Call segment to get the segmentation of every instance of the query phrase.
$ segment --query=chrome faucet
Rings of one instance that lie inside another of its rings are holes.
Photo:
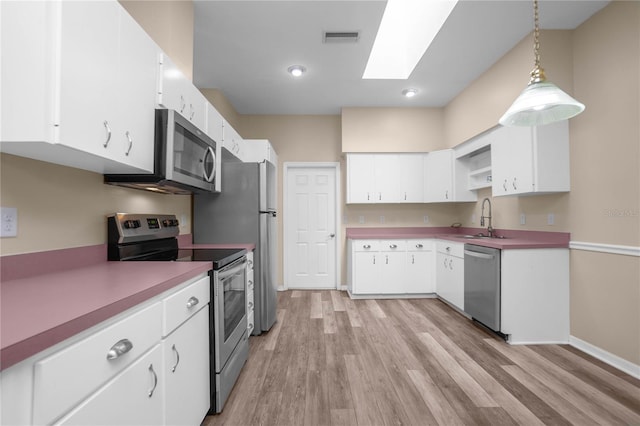
[[[488,219],[488,225],[487,229],[489,237],[493,237],[494,230],[492,226],[492,221],[491,223],[492,217],[491,218],[492,213],[491,202],[489,198],[484,198],[483,203],[482,201],[481,213],[480,224],[483,228],[485,225],[485,218]],[[488,212],[488,216],[485,216],[484,210],[485,208],[485,203],[489,204]]]

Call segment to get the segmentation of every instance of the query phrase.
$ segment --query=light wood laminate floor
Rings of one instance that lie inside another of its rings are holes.
[[[287,291],[279,293],[278,322],[268,333],[250,338],[250,356],[222,413],[205,418],[203,425],[428,425],[537,425],[542,424],[611,425],[640,424],[640,381],[617,370],[569,346],[561,345],[510,346],[437,299],[379,300],[351,300],[344,291]]]

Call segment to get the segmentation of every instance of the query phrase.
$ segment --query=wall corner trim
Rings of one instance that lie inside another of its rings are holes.
[[[613,254],[633,256],[640,257],[640,247],[633,246],[617,245],[597,243],[575,241],[571,241],[569,245],[570,249],[590,251],[600,252]]]
[[[569,341],[570,345],[614,367],[625,373],[629,374],[637,379],[640,379],[640,365],[633,363],[622,358],[574,336],[570,336]]]

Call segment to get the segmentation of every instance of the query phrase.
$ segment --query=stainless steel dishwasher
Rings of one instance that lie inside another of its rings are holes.
[[[474,319],[496,332],[500,333],[501,288],[500,273],[500,264],[501,250],[472,244],[465,244],[464,249],[464,311]]]

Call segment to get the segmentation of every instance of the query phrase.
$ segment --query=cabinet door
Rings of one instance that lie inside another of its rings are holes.
[[[210,405],[209,345],[209,306],[208,304],[163,341],[164,365],[162,376],[166,378],[164,382],[165,390],[165,425],[195,425],[200,424],[208,412]]]
[[[406,276],[405,293],[410,294],[418,294],[431,293],[435,292],[432,276],[433,252],[429,251],[422,252],[418,251],[408,251],[406,257]]]
[[[377,293],[384,294],[402,294],[406,293],[406,284],[407,280],[406,265],[406,252],[404,250],[397,252],[380,252],[380,269],[379,282],[378,286],[379,290]]]
[[[404,155],[398,155],[398,171],[399,181],[398,186],[399,192],[399,202],[404,203],[419,203],[423,202],[424,196],[424,178],[423,155],[419,154],[408,154]]]
[[[166,54],[162,54],[160,58],[159,77],[160,86],[158,92],[158,104],[166,108],[175,110],[195,125],[199,130],[205,130],[206,122],[206,106],[208,102],[204,96],[184,75],[177,66]]]
[[[160,50],[152,40],[125,10],[121,10],[120,32],[118,93],[122,95],[115,100],[114,108],[119,112],[118,122],[115,123],[114,148],[119,151],[118,160],[149,172],[153,172],[154,150],[155,107],[156,85],[156,64]]]
[[[401,179],[401,174],[399,166],[399,155],[395,154],[374,154],[374,178],[373,180],[375,189],[374,202],[379,203],[397,203],[401,201],[401,188],[399,184]]]
[[[117,122],[118,109],[113,107],[116,101],[115,97],[118,92],[119,4],[116,2],[63,2],[55,3],[54,20],[60,40],[58,53],[55,66],[59,73],[58,86],[55,91],[59,98],[54,115],[54,125],[58,132],[56,142],[102,157],[115,158],[121,153],[122,146],[117,146],[113,128]],[[120,100],[123,104],[127,103],[127,98]]]
[[[533,191],[533,162],[532,139],[532,129],[528,127],[505,127],[495,131],[495,138],[492,142],[491,156],[493,179],[492,188],[494,196],[515,194]]]
[[[163,388],[161,381],[164,380],[162,369],[162,352],[159,344],[152,349],[120,374],[106,384],[65,417],[57,424],[66,425],[158,425],[163,423]]]
[[[241,136],[238,133],[226,120],[223,120],[223,147],[225,148],[238,159],[242,159],[242,148],[241,144],[242,140]]]
[[[457,257],[441,253],[437,253],[436,264],[436,275],[437,295],[444,299],[461,310],[464,310],[464,262],[462,258]]]
[[[424,202],[448,202],[453,201],[453,150],[442,150],[428,153],[424,158]]]
[[[382,281],[380,275],[380,267],[381,257],[378,252],[355,252],[353,256],[353,294],[377,294],[382,292]]]
[[[370,154],[347,154],[347,203],[374,203],[375,195],[375,177],[374,156]]]

